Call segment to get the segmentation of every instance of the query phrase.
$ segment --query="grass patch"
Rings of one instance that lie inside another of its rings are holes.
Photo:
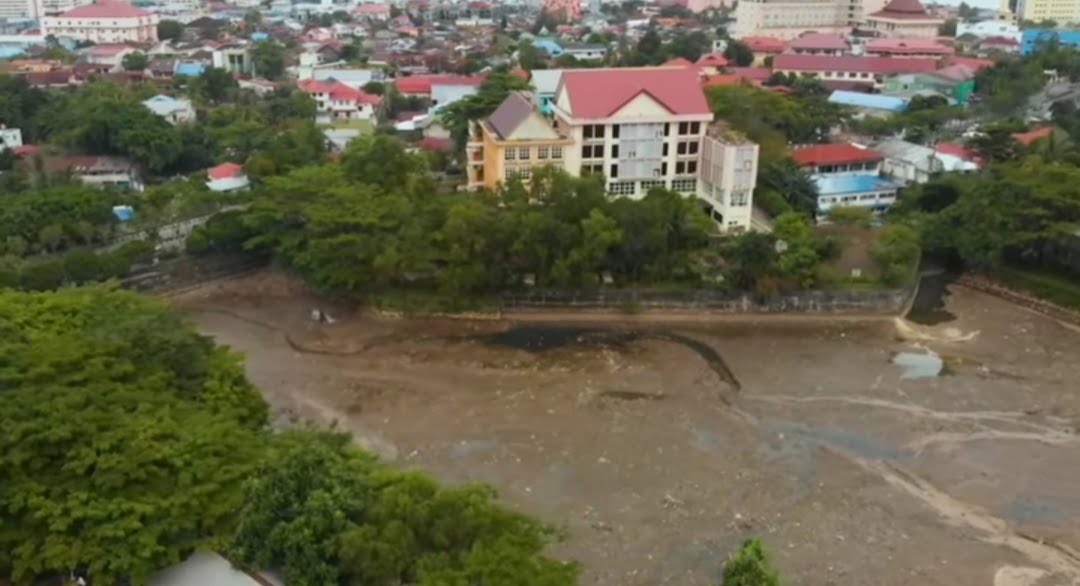
[[[336,120],[319,126],[326,128],[341,129],[356,129],[361,131],[366,134],[374,132],[374,125],[372,121],[368,120],[352,119],[348,120]]]
[[[374,306],[380,310],[398,312],[408,315],[426,315],[442,313],[487,312],[493,312],[501,309],[501,303],[497,297],[472,297],[464,298],[436,293],[415,291],[407,291],[378,294],[372,298]]]
[[[1022,269],[1014,267],[1002,267],[994,271],[993,275],[1007,285],[1030,293],[1038,297],[1065,307],[1080,310],[1080,281],[1076,277],[1053,271],[1036,269]]]

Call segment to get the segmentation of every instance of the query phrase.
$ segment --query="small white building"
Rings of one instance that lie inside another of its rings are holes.
[[[247,190],[250,186],[250,182],[244,171],[243,166],[232,162],[227,162],[207,170],[208,180],[206,184],[211,191],[218,192],[230,192]]]
[[[957,23],[956,37],[961,37],[969,35],[982,39],[997,37],[1009,38],[1018,42],[1022,41],[1022,32],[1017,24],[1009,21],[988,20],[970,23],[961,21]]]
[[[945,171],[944,164],[933,148],[897,139],[890,139],[873,146],[875,150],[883,155],[882,174],[902,184],[919,183],[926,183],[933,175]]]
[[[159,21],[158,15],[117,0],[107,0],[102,2],[76,7],[57,16],[48,16],[41,19],[43,34],[59,37],[65,37],[96,43],[152,43],[157,41],[157,25]]]
[[[315,100],[317,107],[316,122],[327,124],[345,120],[371,120],[375,114],[375,108],[381,101],[380,97],[349,86],[340,82],[332,81],[305,80],[298,84],[300,89],[311,96]]]
[[[222,46],[213,50],[212,55],[212,66],[232,73],[247,74],[251,74],[254,69],[254,62],[250,46],[243,44],[231,44]]]
[[[23,146],[21,129],[17,128],[7,128],[0,124],[0,153]]]
[[[738,133],[730,130],[719,124],[710,125],[707,135],[702,139],[701,165],[697,196],[708,205],[710,214],[721,230],[737,232],[750,230],[753,205],[753,192],[756,186],[759,146]]]
[[[196,118],[196,113],[191,101],[185,98],[176,98],[161,94],[144,101],[143,105],[159,116],[163,118],[169,123],[174,125],[182,123],[194,122]]]

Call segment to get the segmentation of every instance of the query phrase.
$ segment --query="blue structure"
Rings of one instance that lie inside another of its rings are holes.
[[[876,175],[830,175],[814,175],[813,179],[818,188],[817,216],[822,217],[827,216],[829,210],[836,206],[855,206],[869,208],[874,211],[884,211],[895,202],[899,184]]]
[[[829,103],[865,109],[879,110],[889,112],[901,112],[907,108],[907,101],[897,97],[848,91],[836,90],[828,98]]]
[[[552,58],[557,57],[564,52],[563,48],[555,41],[549,38],[539,37],[533,40],[533,46],[543,51],[547,56]]]
[[[176,65],[175,75],[180,75],[193,77],[197,77],[202,75],[206,68],[206,64],[197,62],[183,62]]]
[[[264,32],[255,32],[251,34],[251,40],[256,42],[265,41],[270,38],[268,33]]]
[[[1037,51],[1042,44],[1055,42],[1061,45],[1076,48],[1080,48],[1080,30],[1052,29],[1030,29],[1023,31],[1021,45],[1021,55],[1029,55]]]
[[[126,223],[135,219],[135,212],[131,206],[123,205],[119,205],[112,208],[113,215],[117,218],[118,221]]]

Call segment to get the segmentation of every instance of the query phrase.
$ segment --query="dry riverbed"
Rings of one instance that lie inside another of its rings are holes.
[[[190,291],[174,300],[204,332],[247,354],[249,373],[285,425],[296,417],[335,423],[397,465],[424,469],[449,482],[485,482],[496,486],[505,502],[568,529],[569,538],[555,553],[583,561],[586,585],[715,585],[725,558],[746,536],[762,537],[788,583],[802,585],[1048,586],[1080,583],[1080,333],[992,297],[956,287],[945,308],[956,318],[930,327],[899,320],[751,318],[670,321],[612,315],[561,323],[539,315],[497,320],[396,319],[373,317],[320,299],[279,275],[267,272]],[[329,313],[334,323],[312,322],[314,307]]]

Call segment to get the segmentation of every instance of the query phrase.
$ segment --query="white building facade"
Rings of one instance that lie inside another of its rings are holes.
[[[124,2],[109,1],[101,3],[76,7],[57,16],[47,16],[42,19],[42,29],[45,34],[60,37],[67,37],[95,43],[157,43],[157,25],[159,21],[158,15],[138,8]]]

